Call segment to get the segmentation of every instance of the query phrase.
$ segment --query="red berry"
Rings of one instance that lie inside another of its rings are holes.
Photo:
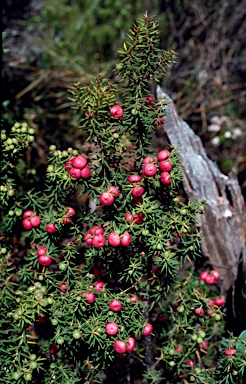
[[[33,227],[29,219],[24,219],[22,222],[23,227],[27,230],[33,229],[31,228]]]
[[[91,233],[90,232],[86,232],[84,235],[84,239],[86,243],[86,244],[91,245],[92,243],[93,237]]]
[[[146,105],[153,107],[154,107],[154,105],[153,100],[151,96],[146,96],[144,97],[146,101]]]
[[[116,340],[114,343],[114,349],[117,353],[122,354],[126,352],[127,350],[126,344],[122,341],[120,340]]]
[[[202,349],[205,349],[203,350],[208,349],[209,345],[207,341],[203,341],[201,344]]]
[[[169,185],[171,182],[171,178],[169,173],[164,171],[165,172],[162,172],[160,176],[161,176],[161,182],[166,185]]]
[[[195,361],[193,360],[188,360],[184,363],[188,366],[194,367],[193,366],[195,365]]]
[[[62,220],[63,224],[69,224],[71,220],[71,217],[69,216],[64,216],[63,221]]]
[[[48,255],[42,255],[38,257],[38,261],[41,265],[45,266],[49,266],[52,262],[52,258]]]
[[[159,152],[157,156],[159,161],[163,161],[167,159],[168,157],[169,159],[170,153],[168,150],[163,150]]]
[[[133,175],[128,176],[128,180],[130,183],[139,182],[142,180],[142,176],[135,174]]]
[[[203,309],[199,307],[196,307],[198,308],[194,308],[196,309],[194,310],[197,315],[201,317],[204,316],[205,312],[204,309]]]
[[[69,173],[71,177],[77,179],[81,177],[81,170],[77,168],[71,168],[69,171]]]
[[[45,324],[45,315],[44,314],[40,314],[37,319],[37,323],[40,324]]]
[[[169,161],[161,161],[159,164],[159,166],[160,170],[168,172],[171,171],[172,167],[172,163]]]
[[[56,226],[54,225],[56,224],[47,224],[46,227],[47,232],[52,233],[56,232],[57,230]]]
[[[141,186],[138,185],[133,188],[131,194],[132,192],[132,196],[137,197],[138,197],[142,196],[144,192],[144,188]]]
[[[110,110],[110,112],[111,116],[112,116],[117,119],[119,119],[123,116],[123,112],[124,113],[122,108],[121,106],[117,104],[117,105],[112,106]]]
[[[58,349],[56,344],[51,344],[50,349],[49,347],[50,354],[52,354],[53,355],[57,353]]]
[[[64,282],[59,285],[60,291],[60,292],[65,293],[67,290],[67,282]]]
[[[122,246],[129,246],[131,243],[131,237],[129,233],[128,232],[124,232],[121,236],[120,241]]]
[[[87,159],[82,155],[77,155],[79,156],[74,157],[71,161],[72,166],[77,169],[82,169],[86,166],[87,162]]]
[[[211,269],[210,274],[214,276],[215,280],[216,281],[220,279],[220,275],[218,271],[214,270],[212,270]]]
[[[134,295],[130,297],[131,302],[135,303],[136,302],[137,302],[139,298],[138,297],[137,295]]]
[[[92,240],[92,245],[96,248],[100,248],[104,246],[106,242],[106,237],[101,234],[97,234],[99,235],[95,235]]]
[[[209,274],[207,271],[202,271],[204,272],[201,272],[199,277],[201,281],[205,281],[205,280]]]
[[[66,171],[68,171],[69,173],[69,171],[72,167],[71,160],[69,160],[65,163],[65,167]]]
[[[228,356],[232,356],[236,354],[236,349],[234,348],[229,347],[225,349],[224,353]]]
[[[95,294],[92,292],[88,291],[83,295],[87,303],[91,304],[95,302],[96,298]]]
[[[133,215],[132,214],[128,212],[129,213],[124,214],[124,217],[128,224],[131,224],[133,221]]]
[[[69,215],[72,216],[76,214],[76,211],[71,207],[66,207],[66,210]]]
[[[114,197],[118,197],[120,195],[120,191],[115,187],[113,186],[109,186],[108,190]]]
[[[136,213],[138,214],[134,214],[133,217],[133,221],[137,224],[141,224],[143,221],[143,214],[141,213]]]
[[[153,330],[153,326],[149,323],[147,323],[144,327],[142,333],[144,336],[147,336],[151,334]]]
[[[161,124],[164,123],[164,118],[157,118],[155,119],[157,123]]]
[[[40,246],[37,250],[36,252],[38,256],[40,256],[45,255],[47,251],[47,247],[45,246]]]
[[[157,173],[157,169],[155,165],[152,163],[148,164],[146,164],[144,168],[143,166],[142,172],[144,175],[145,176],[149,177],[153,176]]]
[[[86,166],[86,167],[81,170],[80,169],[80,174],[82,178],[86,179],[90,177],[91,173],[91,170],[89,166]]]
[[[153,157],[151,156],[147,156],[149,157],[144,158],[142,162],[144,165],[151,164],[155,162],[157,160]]]
[[[111,246],[115,247],[119,246],[121,242],[121,238],[120,238],[119,234],[118,234],[115,232],[111,232],[110,234],[109,232],[108,238],[108,242]]]
[[[34,215],[34,211],[30,210],[28,210],[23,213],[23,218],[26,219],[27,219]]]
[[[110,322],[106,324],[105,327],[105,332],[109,335],[114,335],[118,333],[118,324],[114,322]]]
[[[215,305],[215,301],[212,299],[208,299],[208,304],[207,302],[208,306],[212,306]]]
[[[131,337],[130,336],[126,342],[126,350],[127,352],[131,352],[134,348],[136,344],[136,340],[133,338]]]
[[[95,284],[95,289],[97,292],[101,292],[105,286],[105,283],[101,281],[97,281]]]
[[[214,276],[209,274],[208,275],[205,279],[205,283],[209,285],[213,285],[214,284],[216,280]]]
[[[159,322],[166,322],[167,320],[166,316],[162,315],[158,315],[160,316],[157,316],[156,321]]]
[[[226,301],[224,297],[218,297],[220,298],[216,298],[214,301],[214,304],[218,306],[222,306],[225,305]]]
[[[104,229],[100,226],[92,226],[89,231],[90,234],[94,236],[95,235],[102,234],[104,233]]]
[[[32,216],[30,219],[30,221],[33,227],[36,227],[40,225],[41,220],[39,216],[35,215],[36,216]]]
[[[117,312],[121,310],[122,308],[122,304],[119,300],[115,299],[116,300],[112,300],[109,305],[110,309],[111,310],[115,312]]]
[[[102,204],[106,206],[112,205],[114,202],[114,196],[109,192],[103,192],[100,197],[99,199],[101,203]]]
[[[175,346],[174,349],[176,352],[181,353],[182,351],[182,347],[180,346]]]

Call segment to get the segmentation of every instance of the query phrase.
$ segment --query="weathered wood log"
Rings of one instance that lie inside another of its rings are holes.
[[[156,92],[158,101],[165,100],[165,108],[167,112],[164,129],[169,141],[171,145],[179,147],[179,152],[184,174],[183,182],[185,191],[188,197],[192,198],[196,197],[205,201],[206,205],[205,213],[199,216],[202,233],[205,237],[202,247],[203,254],[208,257],[212,266],[220,272],[223,282],[226,291],[236,282],[239,262],[243,260],[244,277],[246,280],[246,247],[245,243],[246,231],[246,219],[245,204],[236,175],[231,171],[228,176],[221,173],[214,162],[208,158],[200,138],[196,135],[186,122],[179,117],[175,105],[169,96],[158,86]]]

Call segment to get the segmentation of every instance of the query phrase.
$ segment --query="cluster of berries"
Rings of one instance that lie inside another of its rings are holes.
[[[83,155],[80,155],[76,156],[72,159],[68,160],[65,164],[65,168],[69,173],[71,177],[76,179],[80,178],[87,179],[89,178],[91,174],[91,170],[89,166],[87,164],[87,160]]]
[[[92,226],[89,231],[84,234],[84,239],[86,243],[86,244],[94,246],[96,248],[100,248],[104,246],[106,242],[106,238],[104,235],[104,229],[100,226]],[[131,243],[131,237],[129,233],[128,232],[124,232],[121,236],[117,233],[116,232],[112,232],[108,234],[108,244],[112,246],[116,247],[120,245],[125,246],[129,246]]]
[[[26,210],[23,215],[23,219],[22,223],[25,229],[30,230],[34,227],[36,227],[40,225],[41,221],[40,217],[33,212],[35,211],[30,210]],[[70,223],[71,219],[76,213],[76,211],[71,207],[66,207],[66,212],[63,218],[62,219],[62,224],[66,224]],[[57,226],[53,223],[47,223],[45,227],[47,232],[49,233],[53,233],[57,231]]]
[[[206,271],[201,272],[200,275],[200,280],[205,282],[208,285],[212,285],[217,281],[220,279],[220,275],[218,271],[214,270],[211,270],[210,273]]]

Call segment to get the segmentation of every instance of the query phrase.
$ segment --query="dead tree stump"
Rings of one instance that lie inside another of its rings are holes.
[[[242,295],[246,294],[246,247],[245,243],[246,229],[246,219],[245,204],[236,175],[231,171],[228,176],[221,173],[214,162],[208,158],[200,138],[196,135],[186,122],[179,117],[175,106],[170,97],[158,86],[156,91],[158,101],[165,100],[165,108],[167,112],[165,119],[165,132],[171,145],[179,147],[179,152],[184,174],[183,182],[185,192],[189,198],[197,198],[206,202],[206,208],[204,214],[199,217],[202,233],[205,237],[202,247],[203,254],[208,257],[213,267],[218,270],[222,277],[225,290],[228,290],[235,282],[237,278],[239,262],[243,262],[243,278]]]

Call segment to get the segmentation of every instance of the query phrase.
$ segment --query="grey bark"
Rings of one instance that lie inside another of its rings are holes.
[[[184,174],[183,180],[184,188],[189,198],[197,198],[206,202],[206,208],[204,214],[200,215],[199,218],[202,232],[205,237],[202,247],[203,254],[208,257],[213,267],[218,270],[222,277],[225,290],[227,290],[233,285],[237,278],[239,261],[243,261],[243,270],[245,278],[246,276],[246,248],[245,244],[246,230],[246,219],[245,204],[236,175],[231,171],[228,176],[221,173],[215,163],[208,158],[200,138],[196,135],[186,122],[179,117],[175,105],[169,96],[162,90],[160,86],[157,86],[156,92],[158,101],[165,101],[165,109],[167,112],[164,129],[169,141],[171,145],[179,147],[179,152]],[[242,289],[246,289],[246,282]]]

